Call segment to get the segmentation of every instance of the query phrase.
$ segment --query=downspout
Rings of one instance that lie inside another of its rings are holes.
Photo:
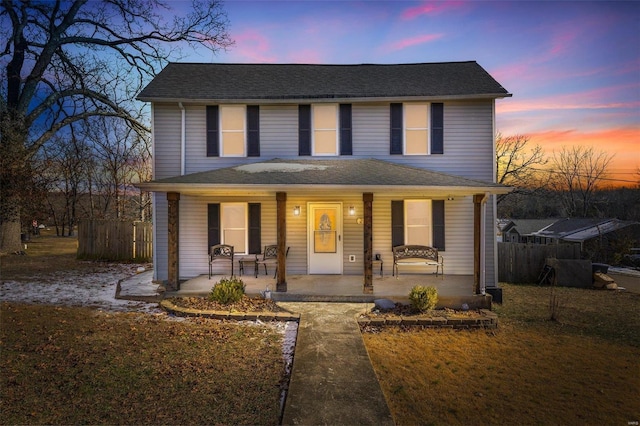
[[[182,102],[178,102],[178,106],[180,107],[181,111],[181,150],[180,171],[181,175],[185,175],[186,169],[186,112]]]

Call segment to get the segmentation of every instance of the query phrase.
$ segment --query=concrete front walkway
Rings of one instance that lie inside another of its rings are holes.
[[[356,315],[368,308],[372,308],[372,304],[352,303],[279,302],[283,308],[301,315],[290,383],[282,424],[287,425],[343,425],[347,424],[360,425],[394,425],[392,417],[372,366],[356,321]]]

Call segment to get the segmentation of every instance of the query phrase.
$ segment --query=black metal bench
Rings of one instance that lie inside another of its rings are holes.
[[[235,276],[234,275],[234,269],[233,265],[234,259],[234,247],[230,245],[221,244],[210,247],[209,258],[209,279],[211,278],[213,269],[213,264],[223,262],[229,262],[231,267],[231,277]]]
[[[444,269],[442,256],[438,254],[438,250],[432,247],[419,245],[401,245],[393,247],[393,256],[394,260],[393,269],[393,275],[397,278],[399,274],[398,269],[399,266],[420,266],[418,265],[432,266],[436,266],[436,278],[440,273],[444,278]]]

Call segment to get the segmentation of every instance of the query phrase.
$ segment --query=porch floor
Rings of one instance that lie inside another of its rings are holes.
[[[397,279],[390,275],[381,276],[373,275],[373,294],[363,294],[363,275],[287,275],[287,292],[276,292],[276,281],[272,275],[259,275],[257,279],[252,275],[239,276],[246,286],[246,295],[257,296],[268,287],[274,300],[281,301],[369,302],[382,297],[404,303],[408,302],[408,294],[414,285],[432,286],[437,289],[441,307],[458,307],[465,303],[472,307],[490,308],[490,296],[481,296],[473,294],[473,275],[446,275],[437,277],[433,274],[416,274],[404,273]],[[209,280],[207,275],[202,275],[181,282],[179,291],[169,293],[165,296],[206,296],[215,284],[225,275],[214,275]]]

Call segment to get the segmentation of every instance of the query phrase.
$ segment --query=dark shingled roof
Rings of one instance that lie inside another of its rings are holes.
[[[319,65],[301,64],[276,64],[170,63],[141,91],[137,98],[144,101],[183,100],[204,101],[217,100],[270,100],[374,98],[429,97],[437,98],[456,97],[479,97],[498,98],[511,96],[496,80],[474,61],[460,62],[401,64]]]
[[[452,187],[463,188],[484,188],[506,193],[507,187],[499,184],[480,181],[375,159],[311,160],[292,160],[275,159],[267,161],[236,166],[156,180],[139,186],[152,191],[172,185],[214,186],[227,185],[268,186],[272,185],[301,186],[315,185],[320,186],[358,186],[435,187],[448,188]]]

